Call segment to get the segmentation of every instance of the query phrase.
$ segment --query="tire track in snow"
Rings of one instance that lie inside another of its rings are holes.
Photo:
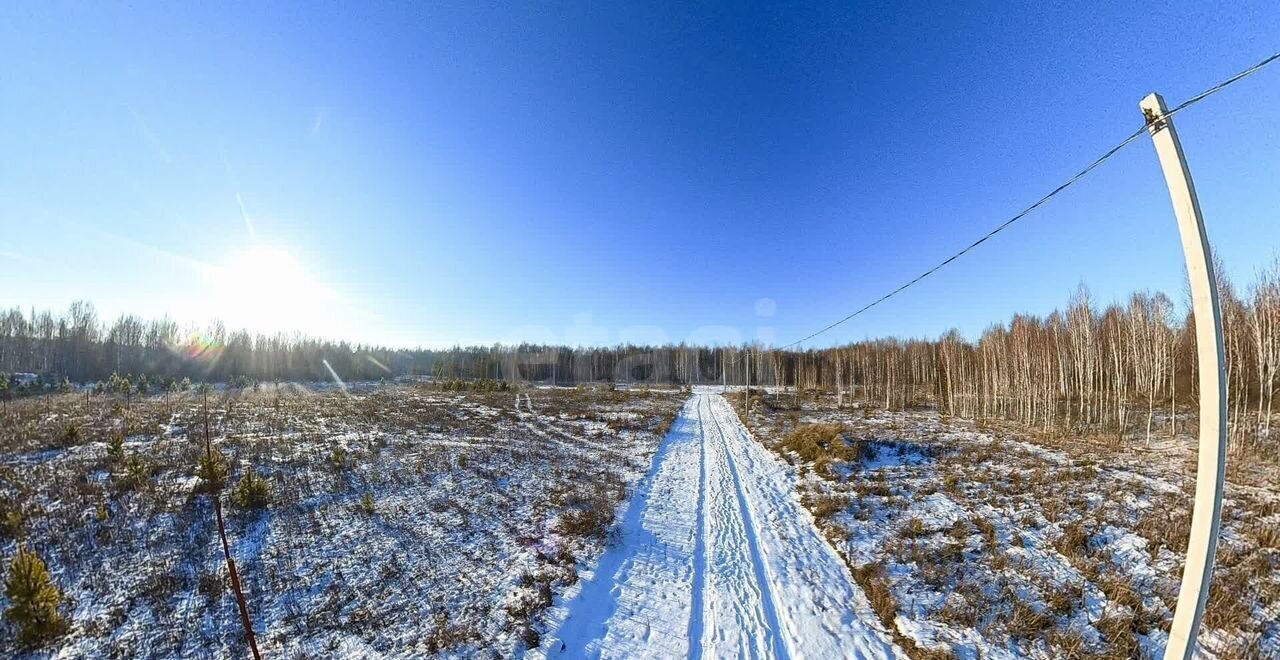
[[[741,491],[756,527],[756,541],[765,570],[762,578],[769,583],[787,649],[793,657],[824,658],[871,658],[906,657],[892,642],[841,558],[817,530],[811,514],[800,503],[795,488],[795,470],[754,440],[723,396],[713,396],[709,402],[726,440],[725,444],[740,476]]]
[[[691,596],[691,609],[688,630],[688,639],[690,643],[690,658],[696,660],[701,658],[701,642],[704,632],[704,602],[706,562],[706,490],[707,486],[705,425],[703,423],[701,400],[697,401],[699,449],[699,475],[697,499],[697,513],[694,556],[693,560],[694,572]]]
[[[756,645],[749,647],[751,657],[773,657],[784,660],[790,657],[779,621],[776,604],[770,586],[771,580],[758,543],[759,530],[743,490],[742,481],[719,419],[712,409],[711,421],[719,441],[719,452],[723,452],[726,481],[732,485],[732,499],[737,508],[726,517],[734,521],[728,525],[741,530],[745,543],[739,544],[739,551],[744,550],[751,570],[749,575],[735,576],[740,578],[749,578],[753,582],[737,587],[740,594],[752,594],[762,610],[755,618]],[[724,657],[717,653],[715,657]]]
[[[838,555],[817,532],[810,514],[798,503],[794,471],[754,441],[722,396],[699,391],[686,403],[622,521],[621,544],[606,551],[594,573],[569,593],[570,599],[553,607],[550,624],[559,625],[529,657],[682,658],[904,658],[892,643]]]

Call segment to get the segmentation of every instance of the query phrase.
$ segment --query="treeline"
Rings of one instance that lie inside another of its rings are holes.
[[[403,375],[419,375],[445,379],[485,379],[510,382],[529,381],[571,385],[583,382],[704,383],[739,378],[737,367],[727,364],[744,356],[742,350],[679,346],[654,347],[629,345],[595,348],[572,348],[530,344],[440,349],[397,349],[338,341],[319,340],[299,334],[253,334],[243,331],[230,331],[216,321],[205,327],[181,327],[169,319],[146,320],[127,314],[109,322],[102,320],[91,303],[77,300],[62,315],[49,310],[0,310],[0,374],[33,373],[48,387],[59,386],[65,379],[75,383],[105,382],[113,376],[147,375],[153,382],[188,379],[197,382],[361,380],[375,380]]]
[[[258,335],[225,329],[221,324],[182,329],[167,319],[145,321],[131,314],[103,323],[90,303],[74,302],[65,314],[14,309],[0,313],[0,373],[32,372],[48,384],[102,382],[117,374],[146,374],[156,382],[187,379],[196,382],[371,380],[414,374],[452,381],[535,382],[569,385],[591,382],[673,384],[744,383],[833,392],[844,402],[857,399],[892,408],[930,404],[949,414],[969,418],[1005,418],[1057,432],[1139,433],[1149,440],[1154,428],[1172,429],[1198,395],[1193,317],[1176,315],[1173,303],[1163,294],[1134,294],[1128,301],[1098,308],[1082,288],[1063,309],[1043,317],[1020,315],[970,341],[953,331],[936,340],[879,339],[819,350],[782,351],[763,346],[715,347],[681,345],[572,348],[530,344],[442,349],[398,349],[313,339],[300,335]],[[1280,361],[1280,261],[1261,273],[1243,296],[1223,279],[1220,288],[1227,355],[1231,436],[1234,447],[1269,439]]]
[[[1042,317],[1021,315],[986,330],[975,343],[952,331],[935,341],[876,340],[816,351],[768,354],[780,383],[797,384],[800,389],[821,389],[895,409],[930,402],[946,413],[967,418],[1004,418],[1039,427],[1048,432],[1109,434],[1118,439],[1137,435],[1149,442],[1158,419],[1167,432],[1174,432],[1182,419],[1195,419],[1189,406],[1198,398],[1198,377],[1193,315],[1176,317],[1173,303],[1163,294],[1134,294],[1128,301],[1097,308],[1082,287],[1064,309]],[[1228,386],[1228,431],[1232,449],[1262,449],[1275,454],[1280,448],[1270,434],[1280,368],[1280,265],[1279,261],[1262,273],[1243,296],[1224,278],[1220,278]]]

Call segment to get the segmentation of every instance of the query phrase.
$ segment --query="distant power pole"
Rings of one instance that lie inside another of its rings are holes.
[[[1165,660],[1188,660],[1193,656],[1212,577],[1219,531],[1225,473],[1226,441],[1226,393],[1224,348],[1219,297],[1210,248],[1199,203],[1183,150],[1162,97],[1154,92],[1140,102],[1171,197],[1182,243],[1192,297],[1199,371],[1199,438],[1197,478],[1186,561],[1174,615],[1164,656]]]
[[[724,349],[720,348],[718,351],[720,359],[719,359],[722,369],[722,393],[727,392],[727,376],[726,363],[724,357]]]

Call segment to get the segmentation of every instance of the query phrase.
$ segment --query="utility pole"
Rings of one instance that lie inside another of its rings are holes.
[[[1226,393],[1224,348],[1219,297],[1209,244],[1200,207],[1182,147],[1163,99],[1159,94],[1151,93],[1139,103],[1153,140],[1177,219],[1192,296],[1199,372],[1199,439],[1197,477],[1186,562],[1164,658],[1168,660],[1189,660],[1193,656],[1211,581],[1219,532],[1225,473],[1226,447]]]
[[[720,357],[720,361],[722,368],[722,393],[727,392],[727,371],[724,356],[724,349],[720,347],[719,351]]]

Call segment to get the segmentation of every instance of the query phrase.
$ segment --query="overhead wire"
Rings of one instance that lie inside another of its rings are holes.
[[[851,313],[792,343],[782,346],[782,350],[790,349],[827,332],[862,314],[916,284],[1000,233],[1076,183],[1137,139],[1149,129],[1145,124],[1112,147],[1071,177],[1032,204],[995,227],[984,235],[910,280]],[[1168,118],[1264,68],[1280,58],[1280,51],[1189,98],[1165,113],[1163,118]]]

